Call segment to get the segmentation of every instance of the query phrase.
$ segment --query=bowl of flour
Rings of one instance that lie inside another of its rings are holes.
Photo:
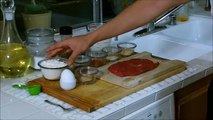
[[[59,80],[61,74],[63,70],[67,68],[68,67],[67,63],[67,59],[61,58],[54,58],[50,59],[46,58],[47,59],[44,59],[38,62],[38,66],[41,68],[41,72],[42,72],[44,78],[48,80]]]

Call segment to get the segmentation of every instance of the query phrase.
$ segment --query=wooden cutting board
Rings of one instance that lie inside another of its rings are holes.
[[[40,84],[42,87],[42,91],[47,94],[61,100],[65,102],[73,105],[85,111],[90,112],[91,112],[111,103],[139,90],[149,86],[157,82],[164,80],[164,79],[173,75],[181,72],[186,69],[185,64],[184,62],[179,61],[175,61],[171,63],[171,61],[163,60],[159,60],[161,59],[151,57],[149,53],[148,52],[149,55],[148,56],[155,61],[159,61],[161,65],[159,67],[165,71],[160,73],[156,71],[153,73],[145,74],[148,75],[152,75],[150,76],[142,77],[144,76],[137,77],[139,78],[141,77],[145,79],[145,78],[148,80],[140,82],[137,86],[130,88],[127,89],[118,85],[116,85],[117,83],[116,82],[112,82],[108,80],[99,80],[95,83],[90,85],[80,85],[78,84],[75,89],[66,91],[60,88],[59,83],[59,81],[50,81],[43,78],[39,78],[28,82],[28,85]],[[99,68],[101,69],[108,68],[104,66],[104,67]],[[142,56],[147,53],[140,53],[143,54]],[[161,66],[165,67],[164,68],[164,69],[160,67]],[[120,79],[124,79],[122,78],[117,78]],[[132,56],[136,56],[138,55],[134,55]],[[156,77],[151,77],[154,76]]]
[[[100,77],[100,79],[111,83],[114,84],[118,85],[125,88],[132,88],[138,85],[146,82],[152,80],[156,79],[169,72],[177,69],[181,67],[185,67],[185,62],[178,60],[165,60],[154,57],[151,53],[147,52],[143,52],[143,53],[136,54],[131,56],[109,64],[99,68],[100,71],[103,71],[103,76]],[[108,67],[117,62],[126,60],[133,59],[134,58],[139,58],[148,59],[154,62],[154,63],[158,62],[160,63],[158,67],[153,70],[149,71],[139,75],[135,76],[120,77],[113,74],[107,70],[108,68]],[[168,77],[172,75],[167,76]]]

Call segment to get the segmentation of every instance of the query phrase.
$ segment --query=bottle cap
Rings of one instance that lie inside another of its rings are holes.
[[[60,27],[59,31],[60,35],[71,35],[72,33],[72,27],[68,26],[64,26]]]

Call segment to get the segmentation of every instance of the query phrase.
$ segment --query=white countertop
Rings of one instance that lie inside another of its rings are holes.
[[[130,95],[123,98],[117,101],[95,111],[91,113],[88,113],[79,109],[75,109],[70,112],[65,112],[59,108],[44,102],[45,98],[56,102],[68,107],[71,106],[44,93],[37,96],[30,96],[26,90],[13,88],[12,89],[11,84],[16,83],[24,83],[28,81],[36,78],[41,77],[40,71],[35,72],[26,76],[25,77],[13,80],[1,80],[1,105],[0,103],[1,111],[1,119],[22,119],[20,120],[27,119],[84,119],[103,119],[107,118],[108,119],[112,118],[114,119],[123,117],[141,108],[162,98],[185,86],[186,86],[208,75],[213,73],[213,58],[209,56],[213,56],[212,52],[211,52],[201,57],[196,59],[195,59],[187,63],[187,70],[180,73],[148,87]]]
[[[59,108],[44,102],[45,98],[55,102],[67,107],[71,107],[72,105],[67,104],[63,102],[44,93],[42,93],[37,96],[30,96],[28,92],[24,89],[20,89],[12,88],[11,85],[15,83],[19,83],[23,84],[29,81],[42,76],[40,71],[36,71],[28,75],[21,78],[15,79],[1,79],[0,84],[1,82],[1,98],[0,102],[1,102],[0,106],[1,112],[0,119],[4,120],[11,119],[18,119],[22,120],[27,119],[52,119],[50,120],[59,119],[119,119],[131,113],[152,103],[172,93],[177,90],[182,88],[208,75],[213,73],[213,53],[212,51],[200,57],[187,62],[187,70],[180,73],[164,80],[160,82],[150,86],[130,95],[103,107],[93,112],[88,113],[77,108],[70,112],[65,112]]]

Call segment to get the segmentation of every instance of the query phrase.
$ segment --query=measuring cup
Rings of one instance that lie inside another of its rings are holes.
[[[31,96],[32,95],[39,95],[41,91],[41,85],[33,85],[31,86],[18,84],[14,84],[13,86],[12,84],[12,87],[22,89],[27,89]]]

